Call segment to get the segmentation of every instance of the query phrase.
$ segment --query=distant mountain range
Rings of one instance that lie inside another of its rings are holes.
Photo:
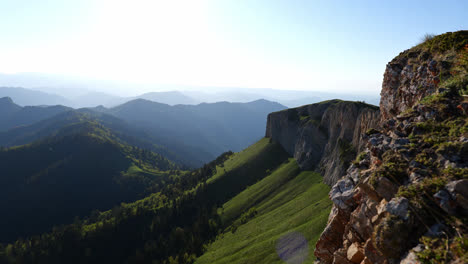
[[[11,92],[7,93],[0,88],[0,97],[8,96],[21,105],[31,105],[46,104],[50,105],[59,104],[76,108],[83,107],[94,107],[100,105],[111,107],[136,99],[144,99],[171,105],[209,103],[224,101],[231,102],[248,102],[262,99],[277,102],[288,107],[295,107],[332,99],[363,101],[378,106],[380,99],[378,92],[372,93],[348,93],[313,91],[304,91],[231,87],[204,87],[181,85],[138,84],[134,83],[80,79],[47,74],[31,73],[22,73],[20,74],[0,74],[0,86],[15,87],[22,87],[52,95],[58,95],[62,99],[52,98],[35,102],[23,98],[35,98],[29,95],[18,95]],[[320,87],[311,87],[317,89]]]
[[[99,107],[75,109],[59,105],[53,106],[19,106],[9,97],[0,98],[0,172],[0,208],[7,210],[0,220],[0,238],[4,241],[49,231],[52,226],[71,222],[75,216],[90,215],[93,209],[102,210],[124,202],[133,201],[159,189],[160,184],[167,183],[169,175],[178,175],[177,170],[202,166],[222,153],[231,150],[239,151],[263,137],[267,113],[285,109],[281,104],[263,100],[246,103],[233,103],[223,102],[208,104],[171,106],[142,99],[137,99],[112,108]],[[35,219],[34,223],[30,224],[30,219]]]
[[[57,114],[71,109],[71,108],[59,105],[55,106],[28,106],[22,107],[14,103],[12,99],[8,97],[3,97],[5,98],[0,98],[0,110],[2,114],[0,116],[0,131],[4,131],[18,126],[27,125],[49,118]]]
[[[18,105],[25,106],[51,105],[61,105],[70,106],[73,104],[72,101],[61,96],[36,90],[27,89],[19,87],[0,87],[0,97],[9,97],[13,99]]]
[[[266,117],[268,113],[287,108],[277,103],[261,100],[248,103],[232,103],[224,102],[209,104],[171,106],[142,99],[136,99],[118,106],[111,108],[100,107],[76,109],[62,106],[30,106],[22,107],[14,103],[10,97],[0,98],[0,145],[7,146],[26,144],[47,136],[53,136],[61,127],[89,118],[113,130],[114,133],[125,136],[125,140],[135,145],[148,148],[180,164],[190,167],[198,167],[228,150],[238,151],[253,143],[263,136],[266,123]]]

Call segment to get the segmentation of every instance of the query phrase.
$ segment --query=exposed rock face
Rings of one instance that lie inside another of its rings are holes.
[[[329,195],[334,204],[326,227],[316,245],[315,256],[322,263],[466,263],[468,259],[465,242],[468,238],[466,223],[468,207],[468,113],[463,106],[468,100],[460,95],[468,83],[468,31],[446,34],[404,52],[387,65],[381,95],[380,130],[362,139],[357,146],[365,144],[364,153],[347,170],[332,188]]]
[[[439,63],[428,53],[410,52],[411,57],[401,55],[396,58],[387,64],[381,92],[381,100],[380,104],[382,113],[382,119],[386,120],[410,108],[417,102],[428,95],[434,93],[439,82],[438,75],[444,63]]]
[[[426,96],[434,93],[440,85],[443,80],[451,76],[450,72],[457,62],[455,60],[457,49],[466,44],[466,39],[468,35],[468,31],[460,31],[453,33],[447,33],[420,45],[407,50],[401,53],[395,58],[387,64],[382,85],[380,106],[382,120],[387,120],[410,108]]]
[[[266,136],[280,143],[298,162],[302,169],[319,169],[323,173],[325,183],[332,185],[345,173],[346,168],[358,152],[364,148],[365,132],[371,128],[376,128],[379,120],[379,112],[377,108],[363,103],[355,102],[346,102],[338,100],[333,100],[319,103],[273,113],[268,116]]]

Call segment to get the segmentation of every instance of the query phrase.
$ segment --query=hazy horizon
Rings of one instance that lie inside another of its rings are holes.
[[[281,90],[379,95],[385,65],[402,50],[417,44],[425,33],[437,34],[466,28],[468,24],[465,18],[466,2],[452,1],[443,5],[417,1],[384,3],[369,1],[350,3],[343,1],[170,1],[67,1],[51,0],[46,2],[28,1],[14,1],[1,4],[0,13],[3,22],[0,26],[0,33],[6,41],[0,42],[0,74],[35,73],[58,76],[66,81],[116,83],[113,88],[88,87],[91,91],[110,92],[120,96],[155,91],[155,87],[200,87],[202,91],[210,87],[230,89],[242,88],[253,89],[263,88]],[[450,9],[451,16],[436,24],[430,23],[435,13],[443,13],[445,9]],[[0,83],[0,86],[9,86],[9,83]]]

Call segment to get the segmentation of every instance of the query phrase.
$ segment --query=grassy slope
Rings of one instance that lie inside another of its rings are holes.
[[[217,173],[209,179],[208,178],[207,183],[211,183],[217,180],[222,177],[228,172],[240,168],[250,161],[254,158],[263,154],[270,154],[268,153],[270,150],[277,151],[273,145],[269,144],[269,139],[263,138],[257,142],[240,152],[236,153],[221,166],[217,166]]]
[[[254,218],[242,225],[238,218],[233,224],[239,226],[233,234],[229,228],[222,234],[209,246],[207,252],[196,261],[197,264],[212,263],[284,263],[279,258],[275,250],[275,245],[278,238],[292,231],[296,231],[302,233],[309,243],[309,256],[306,263],[312,263],[314,246],[326,223],[331,206],[331,203],[327,196],[329,189],[322,181],[321,175],[307,171],[301,172],[293,159],[289,159],[268,176],[245,190],[223,205],[222,218],[225,222],[235,219],[254,206],[258,213]],[[226,168],[238,162],[244,153],[240,152],[236,162],[234,158],[226,162]]]

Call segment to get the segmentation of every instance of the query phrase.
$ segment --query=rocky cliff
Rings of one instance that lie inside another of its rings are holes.
[[[280,143],[288,153],[296,159],[302,169],[316,169],[321,171],[327,184],[332,185],[345,173],[347,167],[358,152],[363,149],[366,136],[365,132],[371,128],[376,128],[380,117],[378,108],[361,102],[351,102],[336,100],[333,100],[286,110],[269,114],[267,123],[266,136]]]
[[[461,31],[437,36],[403,52],[388,64],[385,71],[381,94],[379,130],[368,131],[368,137],[353,134],[353,138],[362,138],[356,146],[365,146],[340,180],[333,185],[330,196],[334,204],[326,227],[317,243],[315,254],[320,263],[468,263],[468,99],[463,95],[468,93],[468,31]],[[273,122],[271,126],[273,138],[283,142],[300,162],[301,152],[297,152],[302,135],[294,142],[282,139],[286,134],[273,133],[281,123]],[[368,120],[359,120],[363,124],[374,125],[374,116],[370,115]],[[289,133],[297,133],[297,124]],[[340,127],[339,119],[332,123]]]

